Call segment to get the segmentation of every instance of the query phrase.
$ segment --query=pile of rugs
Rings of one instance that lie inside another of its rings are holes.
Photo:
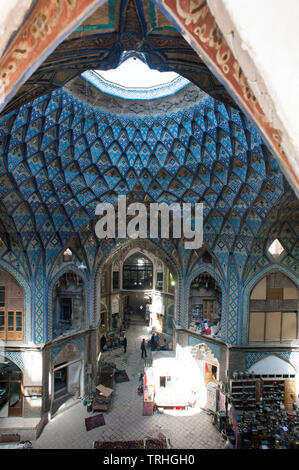
[[[129,378],[125,370],[120,370],[116,371],[114,376],[115,382],[120,383],[129,381]]]
[[[111,450],[116,449],[170,449],[170,444],[169,439],[165,438],[156,439],[152,438],[147,438],[149,439],[126,441],[94,441],[92,445],[92,449],[107,449]]]

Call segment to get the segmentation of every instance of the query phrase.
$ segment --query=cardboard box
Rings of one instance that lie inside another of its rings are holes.
[[[112,394],[113,390],[113,389],[106,387],[103,385],[101,384],[96,387],[96,388],[100,393],[102,395],[105,397],[109,397]]]

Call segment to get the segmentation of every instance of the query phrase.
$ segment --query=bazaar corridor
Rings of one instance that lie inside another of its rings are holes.
[[[151,416],[142,416],[142,397],[137,392],[140,374],[143,370],[144,361],[141,357],[140,346],[142,338],[150,339],[149,329],[136,319],[136,323],[132,322],[126,334],[128,342],[127,354],[123,354],[123,349],[119,348],[106,353],[105,360],[112,360],[118,369],[125,369],[130,380],[123,383],[116,383],[113,395],[111,408],[108,412],[104,413],[105,425],[87,432],[85,426],[85,418],[91,415],[80,399],[76,405],[62,413],[58,413],[54,419],[45,426],[39,438],[31,443],[34,449],[88,449],[92,447],[93,441],[115,441],[138,440],[150,437],[155,438],[165,437],[169,440],[171,448],[178,449],[221,449],[225,447],[225,442],[211,421],[211,416],[202,411],[194,415],[187,411],[179,411],[168,414],[161,414],[155,413]],[[147,346],[148,358],[151,353]]]

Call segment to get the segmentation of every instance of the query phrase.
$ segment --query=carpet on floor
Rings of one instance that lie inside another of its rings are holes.
[[[117,383],[125,382],[129,381],[129,378],[125,370],[120,370],[116,372],[115,373],[114,378]]]
[[[161,439],[156,439],[152,438],[150,439],[137,440],[127,441],[94,441],[92,447],[94,449],[166,449],[170,447],[168,443],[168,439],[165,438]]]
[[[85,422],[86,430],[89,431],[97,427],[99,427],[105,425],[105,420],[103,414],[98,414],[87,418],[85,418]]]

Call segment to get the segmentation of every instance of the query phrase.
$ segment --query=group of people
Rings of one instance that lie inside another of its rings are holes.
[[[151,350],[155,350],[158,348],[159,342],[159,336],[157,333],[153,333],[150,341],[149,341],[151,348]],[[144,338],[143,337],[141,344],[141,358],[147,358],[146,342]],[[101,351],[105,351],[107,348],[105,335],[102,335],[100,342],[101,344]],[[124,334],[122,344],[124,353],[128,352],[127,351],[127,339],[125,335]],[[163,341],[166,343],[166,340]]]
[[[156,350],[158,348],[159,342],[159,337],[158,333],[153,333],[151,337],[150,344],[151,344],[151,348],[152,350]]]

